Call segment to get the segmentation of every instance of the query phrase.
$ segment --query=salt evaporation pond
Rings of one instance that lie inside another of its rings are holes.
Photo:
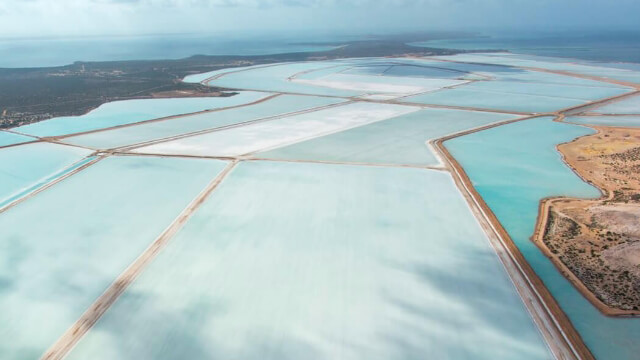
[[[297,74],[309,71],[321,69],[335,66],[337,62],[312,62],[306,63],[288,63],[265,66],[260,66],[250,67],[243,69],[237,69],[223,73],[219,77],[207,82],[208,85],[238,89],[242,89],[266,91],[290,92],[314,95],[335,96],[340,96],[347,97],[361,95],[360,91],[332,89],[293,82],[289,79]],[[200,77],[187,78],[188,81],[193,82],[202,78]]]
[[[400,96],[436,90],[446,87],[459,85],[467,83],[467,81],[454,79],[422,78],[413,78],[386,76],[376,76],[345,74],[332,74],[314,79],[292,79],[291,81],[295,83],[321,87],[326,87],[334,89],[356,91],[364,94],[379,93],[390,93]]]
[[[594,113],[611,114],[640,114],[640,96],[636,95],[636,96],[629,97],[622,100],[607,104],[603,106],[593,110]]]
[[[140,153],[211,156],[237,156],[287,145],[320,136],[379,121],[419,110],[417,107],[387,104],[367,103],[352,103],[303,114],[216,132],[156,144],[138,148],[132,151]]]
[[[411,358],[536,359],[552,357],[486,237],[447,172],[419,169],[263,161],[256,158],[429,166],[441,165],[426,143],[430,139],[522,116],[514,113],[551,112],[630,91],[625,86],[514,67],[538,64],[532,59],[502,54],[466,54],[459,57],[420,59],[360,59],[264,65],[222,70],[188,77],[187,81],[251,90],[226,98],[156,99],[110,102],[84,116],[59,118],[21,127],[20,131],[39,136],[63,136],[95,130],[105,131],[66,137],[62,140],[88,147],[164,155],[205,156],[246,156],[185,226],[72,352],[70,359],[210,358],[275,359],[402,359]],[[0,218],[0,308],[12,310],[0,313],[0,358],[13,359],[38,358],[221,170],[228,162],[174,157],[110,156],[5,211]],[[638,320],[604,318],[566,281],[530,241],[540,198],[555,195],[598,197],[598,191],[582,182],[562,161],[554,145],[591,132],[588,128],[558,123],[546,118],[505,125],[446,142],[527,258],[545,282],[598,358],[625,359],[640,353]],[[0,198],[5,204],[94,159],[89,150],[48,143],[14,145],[33,138],[0,132],[0,159]],[[540,59],[539,68],[632,79],[639,73],[635,68],[603,67]],[[402,101],[486,109],[482,112],[378,102],[420,92]],[[490,62],[501,65],[452,63],[437,59]],[[192,114],[140,124],[136,123],[181,114]]]
[[[628,127],[640,127],[640,115],[636,116],[573,116],[565,118],[565,121],[572,123],[591,125],[613,126]]]
[[[54,178],[77,163],[90,154],[90,150],[48,143],[34,143],[0,149],[0,208]]]
[[[640,349],[640,319],[611,318],[603,315],[581,295],[529,238],[533,234],[540,200],[546,197],[562,195],[573,197],[592,198],[600,196],[599,191],[581,180],[562,160],[555,148],[557,144],[573,140],[577,137],[594,133],[592,129],[578,126],[554,122],[548,117],[509,124],[446,141],[445,145],[464,168],[476,189],[497,217],[527,260],[561,306],[597,359],[610,360],[636,359]]]
[[[0,131],[0,147],[18,144],[28,142],[34,141],[37,139],[30,137],[26,136],[5,131]]]
[[[581,100],[596,100],[621,95],[633,90],[629,88],[612,88],[592,86],[585,86],[558,84],[532,83],[509,81],[482,81],[475,82],[463,88],[467,90],[494,92],[512,94],[519,94],[543,96],[550,96],[556,98],[563,98]]]
[[[409,97],[403,98],[402,101],[412,103],[465,107],[527,113],[536,113],[549,112],[584,104],[586,101],[582,100],[545,96],[473,90],[468,90],[466,85],[458,88],[441,90]]]
[[[144,121],[159,118],[245,104],[257,101],[269,95],[264,93],[248,92],[241,92],[233,96],[227,97],[174,98],[125,100],[106,103],[82,116],[60,117],[15,128],[20,132],[31,135],[40,136],[59,136],[105,128]]]
[[[224,127],[250,121],[303,111],[310,111],[343,102],[343,99],[308,96],[286,95],[281,95],[262,102],[249,106],[200,114],[144,124],[67,138],[65,142],[94,148],[105,149],[114,148],[156,140],[193,132]]]
[[[391,76],[414,77],[422,78],[420,77],[431,78],[442,78],[449,79],[447,78],[472,79],[479,79],[480,77],[464,72],[444,68],[414,65],[393,65],[386,70],[380,75]]]
[[[449,56],[442,56],[436,57],[445,60],[486,64],[484,63],[533,68],[537,68],[558,71],[562,71],[591,76],[595,76],[636,83],[640,83],[640,72],[633,69],[626,69],[609,66],[603,66],[606,64],[581,62],[576,60],[572,60],[552,58],[548,58],[537,56],[518,55],[505,53],[476,53],[472,54],[461,54]]]
[[[484,234],[448,173],[438,171],[320,164],[245,162],[236,167],[178,234],[75,347],[68,359],[341,359],[552,359],[550,353]]]
[[[427,145],[427,141],[460,131],[479,127],[488,124],[517,118],[517,115],[447,109],[426,109],[401,116],[310,140],[258,154],[255,156],[274,159],[317,160],[372,163],[420,165],[429,166],[439,165],[440,161]]]
[[[350,97],[364,95],[368,93],[388,93],[404,95],[432,90],[464,83],[466,81],[453,78],[437,77],[433,78],[419,77],[370,76],[342,72],[352,66],[362,65],[375,66],[381,60],[353,60],[295,63],[287,63],[263,66],[256,66],[211,72],[206,74],[187,77],[184,81],[193,82],[202,82],[206,81],[208,85],[239,89],[281,92],[286,93],[290,92],[314,95]]]
[[[144,158],[127,156],[108,158],[74,175],[3,213],[0,219],[0,308],[5,310],[0,312],[0,358],[10,360],[37,359],[72,325],[89,306],[144,249],[156,238],[223,167],[225,163],[211,160],[187,159]]]

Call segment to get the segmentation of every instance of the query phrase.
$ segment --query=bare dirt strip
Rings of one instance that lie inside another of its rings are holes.
[[[38,194],[44,191],[58,183],[91,166],[103,159],[105,157],[99,156],[94,159],[63,175],[37,188],[31,192],[19,198],[0,208],[0,214]]]
[[[233,161],[217,176],[203,190],[181,213],[157,239],[122,273],[73,325],[49,348],[41,358],[43,360],[56,360],[63,359],[66,355],[77,343],[80,339],[100,318],[145,268],[160,252],[168,243],[171,238],[180,230],[190,217],[204,202],[238,163]]]
[[[495,215],[472,185],[471,181],[461,166],[452,156],[444,146],[442,142],[465,134],[446,137],[435,141],[434,146],[449,166],[455,182],[482,226],[497,254],[536,324],[540,330],[554,356],[558,359],[581,359],[588,360],[595,359],[575,328],[553,297],[542,281],[531,267]]]
[[[456,183],[469,203],[472,210],[487,234],[491,243],[535,322],[539,328],[554,356],[559,359],[582,359],[589,360],[594,358],[569,320],[548,290],[527,262],[495,216],[474,188],[463,169],[441,143],[452,138],[513,122],[544,116],[555,116],[562,121],[564,113],[629,96],[625,94],[550,113],[538,114],[521,118],[493,124],[454,134],[429,142],[437,150],[436,155],[445,160],[446,170],[451,172]],[[240,160],[268,160],[270,159],[257,159],[233,158],[229,166],[208,185],[203,191],[180,215],[149,247],[136,261],[130,265],[65,334],[45,353],[41,359],[62,359],[80,339],[99,319],[143,270],[166,245],[171,238],[186,222],[191,215],[205,200]],[[562,72],[555,73],[624,85],[628,83]],[[125,151],[121,153],[117,151],[108,151],[102,155],[164,156],[149,154],[132,154]],[[417,104],[424,107],[436,107],[493,112],[504,112],[491,110]],[[186,115],[150,120],[155,121],[166,120]],[[377,164],[350,164],[348,165],[386,166]],[[395,103],[392,101],[372,101],[370,102]],[[635,89],[640,90],[640,85],[632,84]],[[309,95],[307,94],[283,93],[276,94]],[[371,101],[354,98],[353,101]],[[135,123],[124,126],[134,126],[142,123]],[[536,69],[536,71],[554,72]],[[404,103],[397,103],[403,105],[413,105]]]

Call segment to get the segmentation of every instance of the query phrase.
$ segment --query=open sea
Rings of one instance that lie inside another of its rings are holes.
[[[321,45],[302,45],[298,43],[313,41],[313,42],[340,41],[340,38],[327,39],[323,37],[299,38],[288,36],[274,36],[266,37],[242,35],[229,36],[206,34],[174,34],[172,35],[150,35],[128,36],[41,38],[0,38],[0,68],[50,67],[67,65],[79,61],[157,60],[186,58],[195,55],[263,55],[283,53],[318,51],[331,49],[333,47]]]
[[[500,49],[517,53],[542,56],[570,58],[595,61],[640,63],[640,32],[603,32],[599,33],[538,34],[496,34],[465,38],[440,40],[412,43],[412,45],[440,48],[471,50]]]
[[[180,34],[158,35],[69,37],[41,38],[0,38],[0,68],[46,67],[67,65],[77,61],[104,61],[178,59],[196,55],[262,55],[297,52],[304,52],[328,50],[333,47],[324,45],[328,42],[337,43],[353,40],[372,39],[376,36],[352,35],[302,34],[296,35],[279,33],[258,35],[252,34]],[[471,50],[486,49],[502,49],[517,53],[598,61],[629,62],[640,63],[640,33],[628,33],[611,32],[594,34],[556,34],[548,35],[534,34],[484,35],[467,38],[449,39],[410,43],[417,46]]]

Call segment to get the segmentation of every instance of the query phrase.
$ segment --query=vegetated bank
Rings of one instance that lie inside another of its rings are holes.
[[[82,115],[104,103],[117,100],[158,97],[219,96],[229,96],[225,89],[208,87],[197,84],[187,84],[180,81],[187,75],[212,71],[225,68],[282,62],[324,60],[358,57],[421,56],[454,54],[464,51],[416,47],[408,45],[401,40],[369,40],[352,42],[328,51],[249,56],[211,56],[197,55],[185,59],[173,60],[88,62],[77,62],[67,66],[43,68],[0,69],[0,128],[9,128],[49,119],[53,117]]]
[[[625,316],[640,315],[640,129],[593,126],[598,132],[558,146],[567,163],[585,180],[602,190],[604,194],[602,198],[594,200],[567,198],[562,197],[545,199],[541,203],[536,233],[533,238],[536,243],[572,283],[604,314],[612,316]]]

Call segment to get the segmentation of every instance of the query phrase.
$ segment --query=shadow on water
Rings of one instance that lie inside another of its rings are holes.
[[[78,346],[70,359],[87,358],[110,346],[114,358],[167,360],[180,359],[232,359],[255,360],[386,359],[395,360],[436,359],[537,359],[549,358],[547,351],[515,291],[492,252],[472,249],[450,257],[450,262],[443,266],[437,255],[427,255],[423,262],[379,264],[394,273],[391,286],[408,286],[414,289],[416,296],[401,296],[412,292],[379,292],[379,307],[376,311],[376,329],[362,329],[346,338],[338,333],[329,337],[313,328],[279,332],[276,325],[258,329],[243,329],[242,325],[230,326],[228,316],[236,316],[232,308],[217,297],[203,297],[179,307],[171,306],[182,302],[168,301],[165,296],[130,288]],[[344,322],[352,318],[346,312]]]
[[[407,273],[424,286],[432,297],[444,299],[453,306],[445,309],[425,301],[401,298],[390,294],[383,294],[389,304],[403,314],[403,319],[412,319],[401,323],[400,330],[382,335],[385,341],[389,342],[397,354],[397,359],[420,359],[429,358],[429,354],[438,358],[461,359],[540,359],[551,357],[515,289],[492,253],[477,251],[471,253],[467,250],[461,265],[454,264],[446,268],[432,265],[427,262],[395,265],[397,269]],[[403,336],[412,333],[411,337]]]
[[[278,336],[257,332],[244,337],[229,332],[228,328],[224,330],[230,342],[218,343],[211,336],[215,329],[216,319],[228,313],[229,309],[223,304],[215,304],[210,301],[194,302],[182,309],[172,309],[156,301],[153,295],[143,293],[139,291],[130,291],[120,300],[121,304],[112,310],[119,316],[105,316],[92,331],[106,335],[112,339],[117,359],[152,359],[156,360],[197,359],[294,360],[303,359],[307,360],[325,359],[314,346],[296,338]],[[80,354],[72,354],[71,359],[77,359],[100,351],[101,345],[93,344],[85,349],[80,346]],[[128,315],[135,319],[122,319]],[[130,327],[131,322],[138,323]]]

